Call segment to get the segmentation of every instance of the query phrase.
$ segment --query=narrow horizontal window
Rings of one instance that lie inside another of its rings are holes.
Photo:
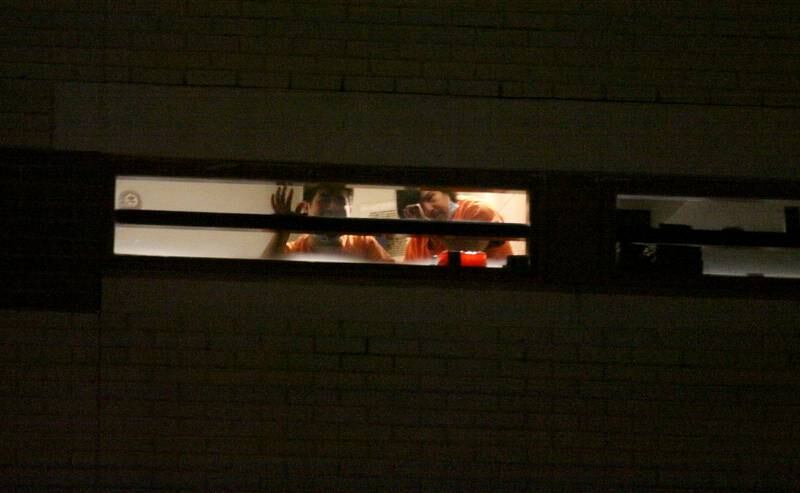
[[[516,260],[527,255],[530,235],[530,199],[528,190],[466,189],[332,183],[290,183],[270,181],[130,176],[118,176],[116,182],[114,253],[120,255],[339,262],[364,262],[413,265],[440,265],[445,262],[443,252],[462,251],[476,253],[468,259],[485,258],[486,267],[503,267],[511,256]]]
[[[688,197],[637,195],[618,195],[616,199],[617,219],[617,264],[621,270],[642,273],[657,273],[673,275],[701,275],[800,278],[800,232],[798,228],[798,209],[800,201],[786,200],[718,197]]]

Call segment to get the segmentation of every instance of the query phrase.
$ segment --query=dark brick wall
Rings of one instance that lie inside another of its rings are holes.
[[[47,487],[70,491],[649,491],[793,491],[798,485],[797,427],[799,342],[796,330],[800,315],[795,301],[491,290],[472,283],[454,291],[444,287],[347,281],[290,279],[242,282],[139,276],[106,278],[102,313],[98,316],[6,311],[0,316],[3,426],[2,487],[27,492]],[[387,299],[405,300],[389,307]]]
[[[369,92],[512,98],[541,98],[786,107],[798,106],[800,49],[798,43],[799,6],[794,1],[634,2],[575,0],[554,2],[394,1],[245,1],[241,0],[103,1],[48,0],[8,2],[0,20],[5,28],[0,43],[0,135],[13,145],[49,146],[52,136],[53,88],[63,81],[179,86],[256,87],[268,90]]]

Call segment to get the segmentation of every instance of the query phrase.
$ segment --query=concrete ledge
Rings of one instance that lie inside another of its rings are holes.
[[[149,156],[345,163],[366,165],[593,171],[746,177],[800,178],[800,131],[795,123],[800,119],[800,109],[668,104],[591,102],[545,99],[512,99],[361,93],[311,92],[274,92],[262,89],[80,83],[62,83],[56,86],[54,148],[68,150],[87,150]]]

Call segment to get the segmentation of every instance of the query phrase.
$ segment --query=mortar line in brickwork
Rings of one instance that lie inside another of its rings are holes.
[[[98,313],[96,336],[96,360],[95,383],[96,387],[95,392],[95,419],[94,462],[94,468],[92,484],[97,488],[99,484],[99,468],[101,429],[101,392],[102,362],[102,329],[104,322],[102,316]]]

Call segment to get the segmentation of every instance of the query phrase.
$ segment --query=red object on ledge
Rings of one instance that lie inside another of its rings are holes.
[[[437,266],[450,266],[450,259],[452,255],[457,260],[458,265],[452,265],[452,267],[487,267],[487,257],[486,252],[480,251],[443,251],[438,254]]]

